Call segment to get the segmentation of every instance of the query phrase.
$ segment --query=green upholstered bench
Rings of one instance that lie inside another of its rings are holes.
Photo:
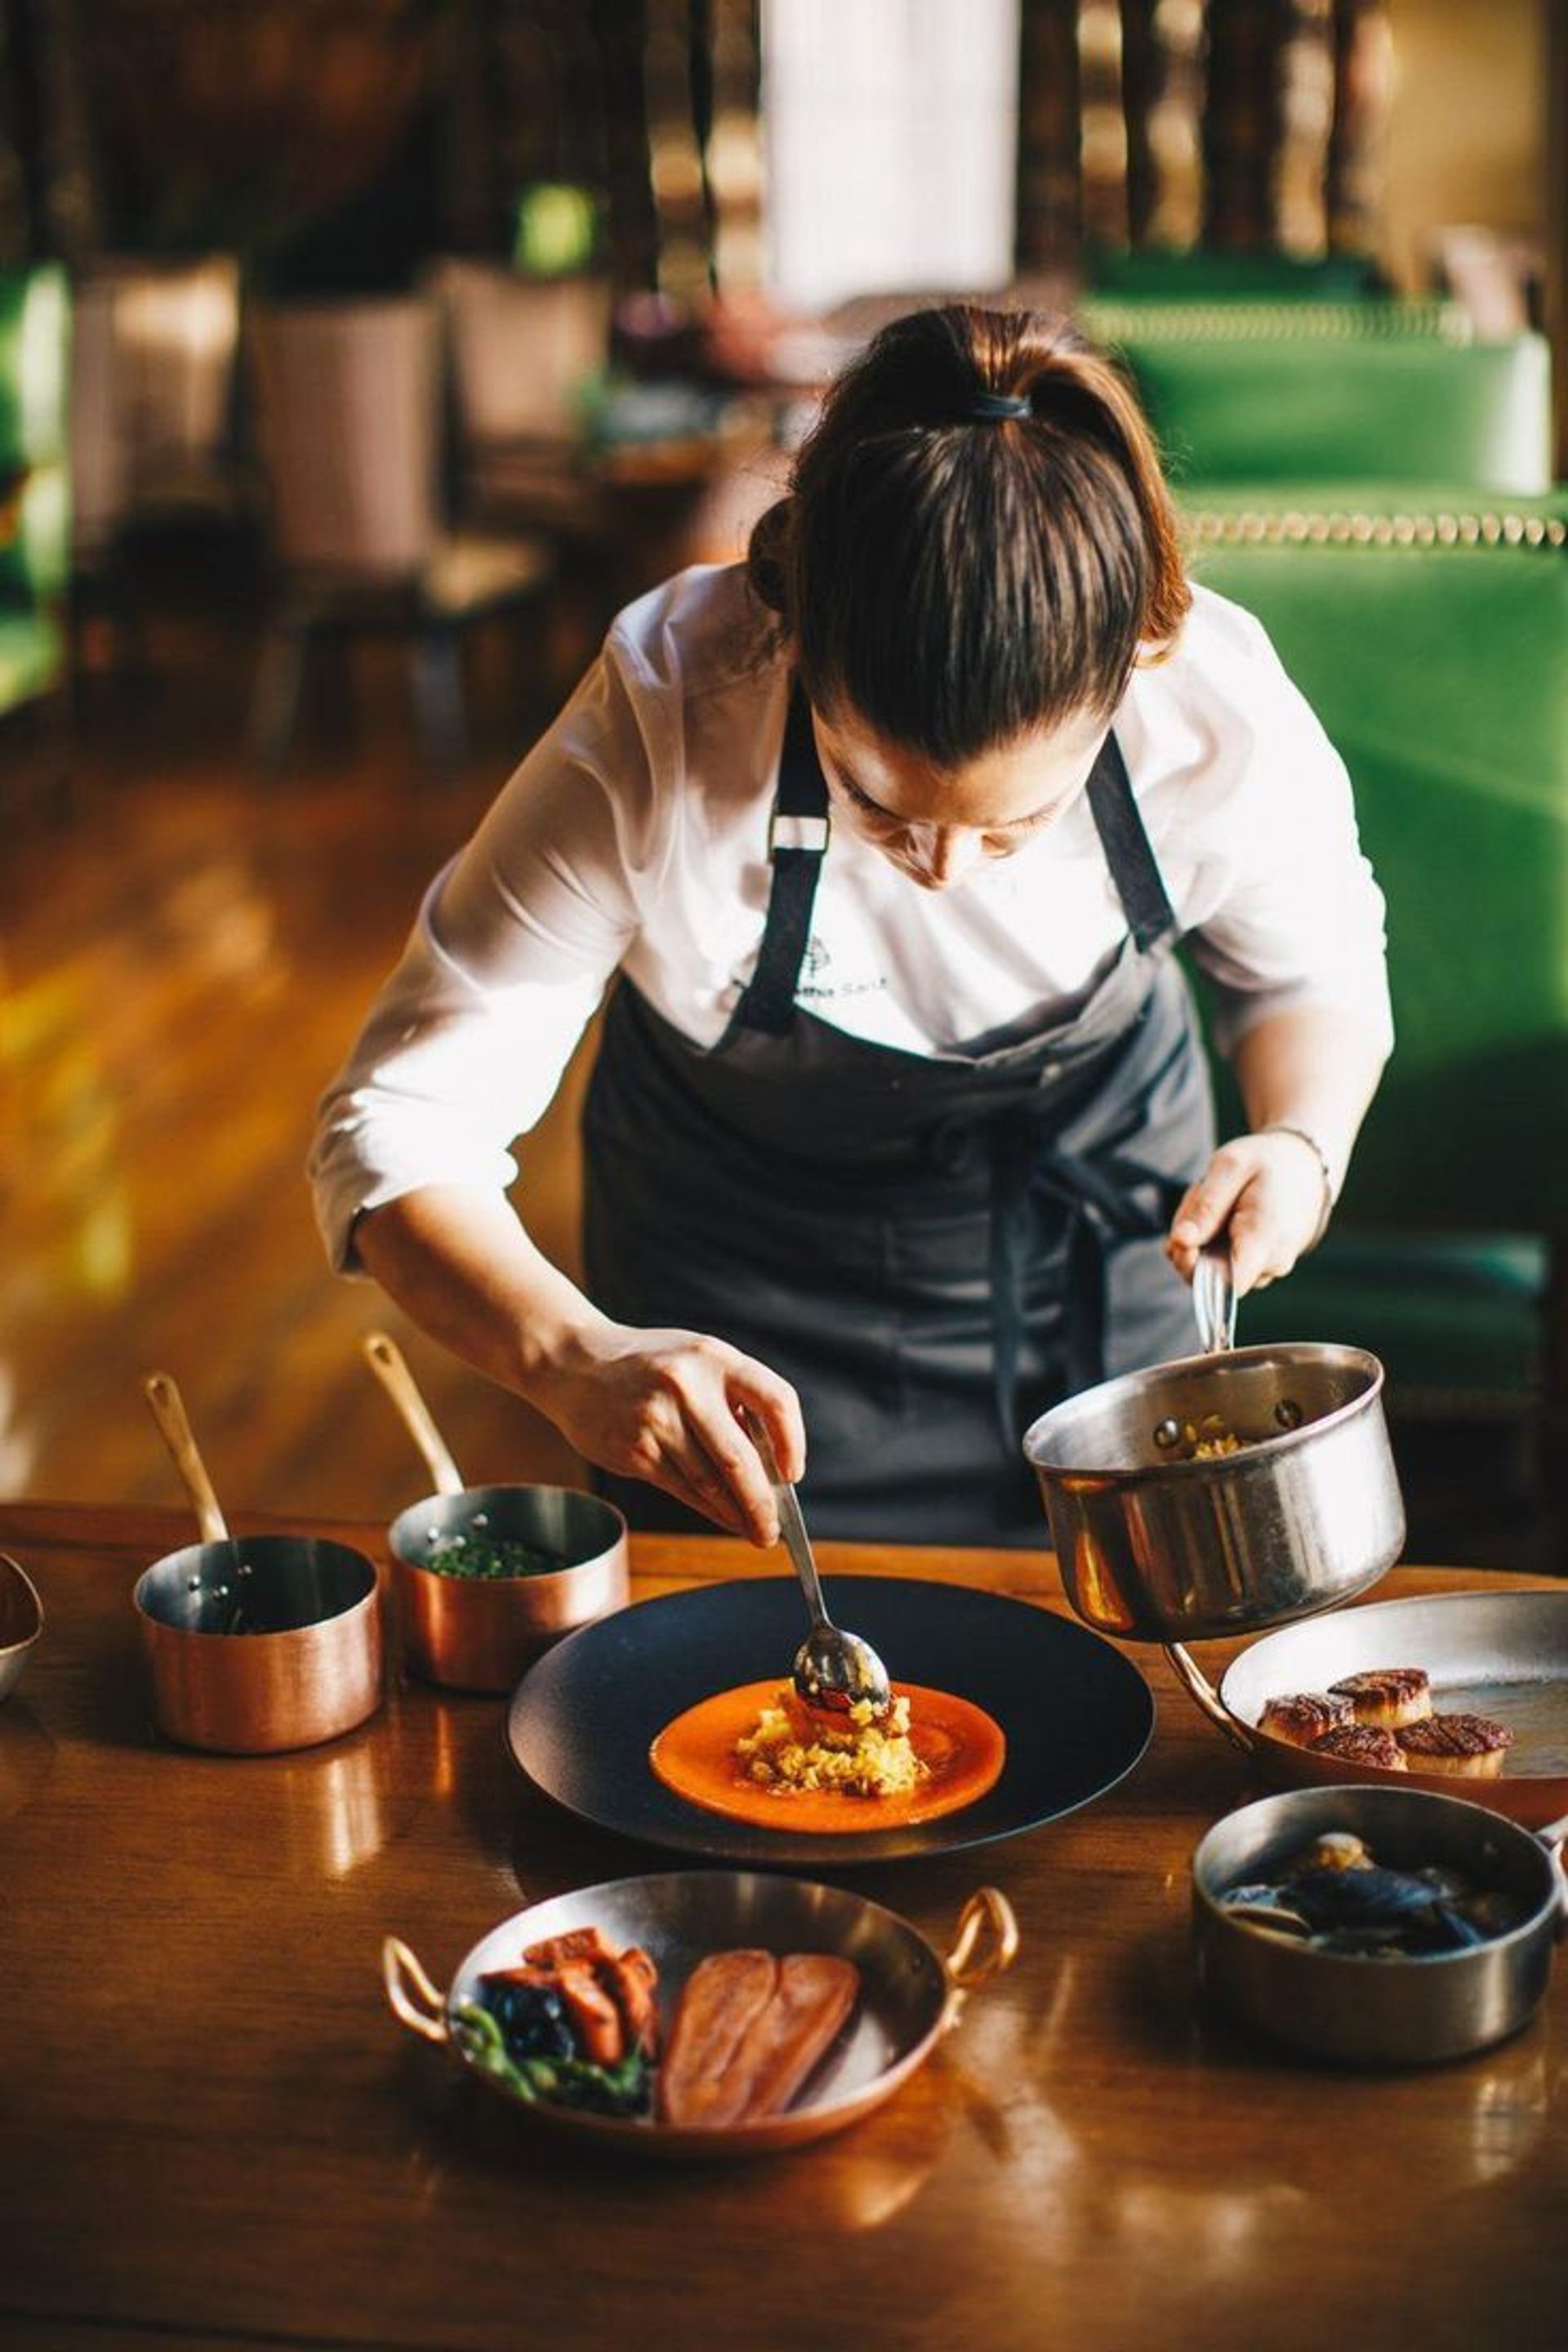
[[[1156,429],[1173,480],[1193,495],[1212,486],[1267,482],[1334,483],[1351,476],[1411,483],[1440,479],[1490,495],[1531,496],[1550,489],[1551,406],[1550,353],[1543,337],[1527,332],[1496,343],[1467,341],[1447,306],[1368,303],[1320,310],[1286,304],[1194,315],[1169,305],[1142,317],[1127,308],[1085,311],[1086,324],[1126,366]]]
[[[1470,315],[1463,305],[1440,297],[1331,300],[1297,299],[1157,299],[1092,293],[1081,298],[1074,315],[1092,341],[1116,348],[1226,343],[1394,341],[1472,346],[1477,341]]]
[[[1097,244],[1089,254],[1085,276],[1095,298],[1198,303],[1294,300],[1317,303],[1341,303],[1377,298],[1384,283],[1375,263],[1368,256],[1346,253],[1310,258],[1269,249],[1230,251],[1147,247],[1128,249]]]
[[[0,724],[42,722],[43,755],[32,761],[44,790],[58,795],[65,771],[56,727],[68,666],[63,610],[68,581],[69,537],[69,481],[66,421],[66,383],[69,306],[66,273],[53,264],[0,273]],[[21,763],[7,761],[7,767],[19,775]]]
[[[1324,1245],[1289,1279],[1247,1302],[1244,1338],[1332,1337],[1370,1345],[1388,1366],[1392,1411],[1509,1412],[1540,1392],[1560,1491],[1568,1410],[1562,1317],[1568,1235],[1568,494],[1483,506],[1460,487],[1350,484],[1188,499],[1184,512],[1194,575],[1257,614],[1346,761],[1355,787],[1363,840],[1386,893],[1397,1048],[1365,1127],[1338,1215]]]

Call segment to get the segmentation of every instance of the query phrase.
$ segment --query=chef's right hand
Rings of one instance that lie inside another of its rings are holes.
[[[759,1455],[737,1417],[742,1407],[757,1412],[769,1432],[783,1477],[793,1482],[805,1473],[805,1435],[798,1400],[792,1387],[763,1364],[717,1338],[679,1329],[647,1329],[598,1320],[557,1352],[547,1374],[530,1392],[581,1454],[616,1475],[645,1479],[726,1530],[766,1548],[778,1539],[778,1522],[772,1489]]]

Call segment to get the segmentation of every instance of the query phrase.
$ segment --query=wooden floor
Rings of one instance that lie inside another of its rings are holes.
[[[543,714],[552,682],[513,686],[517,647],[480,648],[484,743],[460,783],[433,785],[414,757],[395,649],[364,649],[353,658],[353,709],[323,694],[308,712],[298,765],[277,784],[250,773],[238,751],[255,638],[244,615],[191,610],[188,603],[153,631],[152,689],[130,706],[100,681],[84,698],[74,814],[61,824],[33,817],[0,835],[0,1496],[134,1504],[176,1500],[179,1490],[139,1390],[143,1371],[161,1365],[178,1378],[219,1493],[232,1507],[331,1516],[388,1516],[428,1487],[424,1467],[358,1354],[363,1334],[383,1323],[401,1339],[464,1475],[474,1481],[578,1475],[554,1431],[422,1339],[373,1288],[328,1275],[300,1171],[316,1099],[400,946],[425,881],[463,836]],[[1415,1559],[1562,1570],[1532,1502],[1517,1432],[1396,1431]],[[525,1153],[521,1205],[544,1246],[571,1266],[575,1252],[577,1071]]]
[[[423,1341],[371,1287],[329,1275],[300,1172],[315,1102],[402,942],[424,883],[459,841],[526,741],[538,705],[500,722],[460,783],[433,784],[412,752],[393,650],[358,652],[361,744],[333,744],[345,715],[314,709],[298,767],[278,784],[258,781],[239,755],[248,651],[234,630],[205,629],[186,616],[154,638],[153,686],[130,709],[101,685],[86,700],[71,815],[7,824],[0,866],[0,1494],[132,1503],[174,1499],[179,1492],[139,1389],[142,1371],[161,1365],[178,1379],[220,1496],[236,1507],[385,1515],[428,1489],[428,1476],[357,1352],[363,1333],[383,1323],[401,1339],[460,1466],[471,1480],[573,1475],[574,1458],[550,1428]],[[574,1080],[535,1140],[524,1185],[531,1221],[546,1247],[572,1260],[575,1154]]]

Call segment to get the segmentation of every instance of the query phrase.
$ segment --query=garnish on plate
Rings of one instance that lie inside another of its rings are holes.
[[[953,1694],[907,1685],[895,1685],[893,1714],[878,1724],[806,1707],[789,1686],[767,1680],[717,1693],[676,1717],[654,1739],[648,1756],[654,1774],[676,1793],[703,1809],[758,1826],[829,1835],[913,1824],[942,1817],[976,1801],[996,1783],[1005,1761],[1005,1736],[990,1714]]]

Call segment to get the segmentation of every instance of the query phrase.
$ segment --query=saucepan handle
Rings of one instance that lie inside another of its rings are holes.
[[[388,1334],[378,1330],[366,1335],[362,1345],[366,1362],[395,1404],[426,1465],[438,1494],[448,1495],[463,1492],[464,1479],[444,1441],[399,1348]]]
[[[1244,1727],[1231,1714],[1184,1645],[1173,1643],[1163,1644],[1165,1655],[1188,1693],[1203,1714],[1243,1752],[1251,1753],[1254,1743]]]
[[[1019,1948],[1020,1935],[1015,1913],[1005,1896],[995,1887],[985,1885],[970,1896],[960,1914],[952,1947],[942,1961],[949,1990],[942,2024],[944,2032],[957,2022],[967,1994],[1011,1965]]]
[[[1552,1856],[1557,1865],[1556,1871],[1558,1903],[1554,1933],[1560,1940],[1568,1929],[1568,1877],[1564,1876],[1563,1847],[1568,1842],[1568,1816],[1563,1816],[1535,1832],[1536,1836]]]
[[[395,1937],[385,1937],[382,1948],[382,1970],[384,1985],[390,2006],[399,2021],[422,2038],[442,2046],[448,2041],[444,1995],[433,1983],[412,1949]]]

